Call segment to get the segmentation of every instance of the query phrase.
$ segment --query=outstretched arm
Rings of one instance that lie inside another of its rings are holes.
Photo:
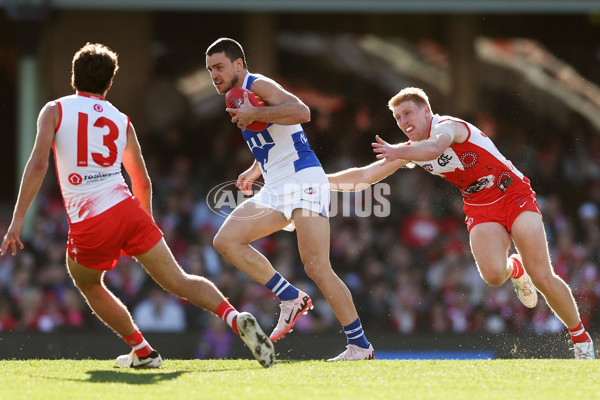
[[[23,227],[27,211],[40,188],[48,168],[50,151],[55,131],[59,118],[58,104],[52,102],[46,104],[40,112],[37,123],[37,134],[33,150],[27,163],[22,178],[17,201],[15,206],[11,223],[0,247],[0,254],[5,255],[10,247],[10,252],[14,257],[19,249],[23,249],[24,246],[20,239],[20,235]]]
[[[327,175],[332,191],[358,191],[363,190],[370,185],[379,181],[390,175],[400,168],[411,162],[403,159],[385,163],[382,161],[378,161],[366,166],[358,168],[352,168],[335,173]]]
[[[374,152],[379,154],[375,157],[383,161],[384,164],[397,159],[406,159],[414,161],[427,161],[436,159],[449,147],[453,144],[461,143],[468,138],[469,132],[465,125],[461,123],[452,121],[445,121],[436,125],[433,129],[428,139],[414,142],[401,143],[394,145],[389,144],[378,136],[376,136],[376,142],[372,144]]]

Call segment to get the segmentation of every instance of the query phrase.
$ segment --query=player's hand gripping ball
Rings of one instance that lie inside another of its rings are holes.
[[[241,107],[244,101],[244,92],[248,92],[248,97],[251,105],[257,107],[264,107],[265,105],[262,99],[257,95],[253,92],[241,87],[233,87],[226,93],[225,98],[226,106],[229,108],[237,108]],[[246,129],[256,132],[264,131],[269,125],[268,123],[259,121],[255,121],[246,127]],[[235,116],[235,113],[230,112],[231,117]]]

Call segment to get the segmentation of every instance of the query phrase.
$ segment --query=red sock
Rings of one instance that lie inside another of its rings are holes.
[[[231,327],[235,334],[239,335],[236,322],[237,318],[238,312],[226,299],[217,307],[216,313],[218,317],[222,319]]]
[[[132,335],[128,337],[123,338],[126,343],[132,347],[136,355],[141,358],[146,357],[154,350],[143,337],[142,333],[138,330]]]
[[[590,336],[581,322],[580,322],[576,328],[570,329],[569,330],[573,343],[579,343],[592,341]]]
[[[511,257],[508,259],[512,262],[513,270],[513,271],[511,275],[511,278],[517,278],[521,277],[524,273],[524,269],[521,262],[515,257]]]

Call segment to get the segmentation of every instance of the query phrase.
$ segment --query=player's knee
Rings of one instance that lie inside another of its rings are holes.
[[[216,251],[220,253],[221,255],[225,255],[227,253],[230,246],[231,241],[227,239],[225,235],[224,235],[219,232],[215,236],[213,240],[213,245]]]
[[[495,271],[487,271],[484,273],[482,273],[482,277],[486,283],[492,286],[496,287],[500,286],[506,282],[507,278],[503,272],[502,274],[502,270],[499,270]]]
[[[302,260],[306,274],[314,281],[317,281],[325,275],[329,273],[331,268],[328,265],[328,263],[324,262],[317,257],[303,257]]]

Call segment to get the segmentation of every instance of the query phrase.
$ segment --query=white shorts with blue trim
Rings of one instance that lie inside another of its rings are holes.
[[[272,183],[268,183],[254,196],[248,200],[262,206],[268,207],[282,213],[290,223],[283,230],[293,231],[295,227],[291,219],[293,211],[297,209],[306,209],[322,215],[327,218],[329,217],[330,191],[329,183],[325,173],[321,167],[309,167]]]

